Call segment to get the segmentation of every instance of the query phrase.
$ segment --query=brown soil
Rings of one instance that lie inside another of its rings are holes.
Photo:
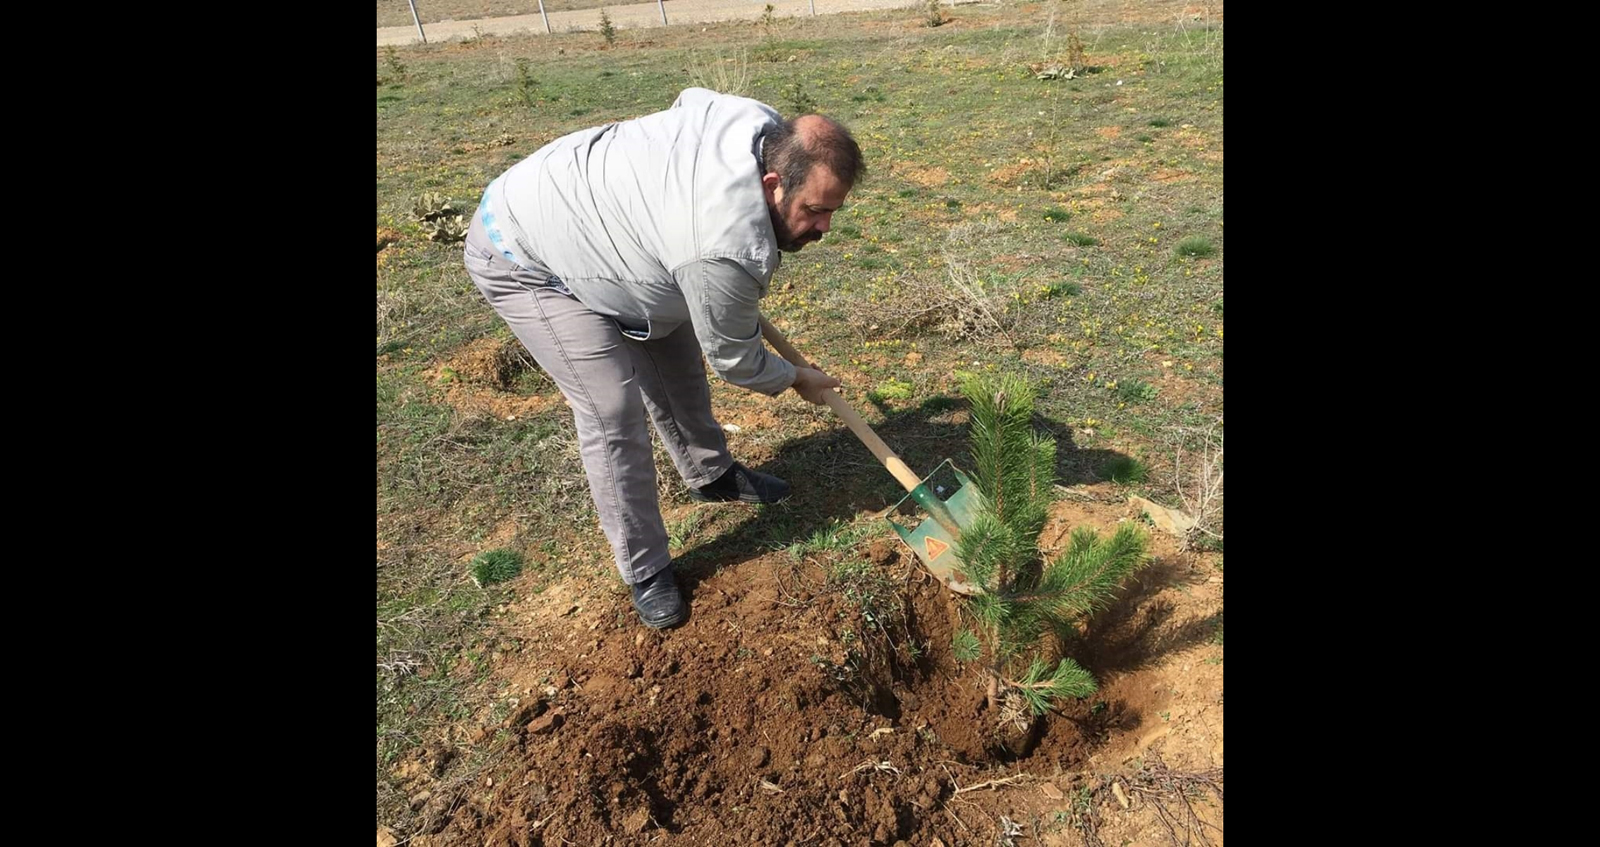
[[[519,377],[530,372],[541,373],[517,340],[502,341],[491,338],[481,338],[471,343],[434,372],[435,381],[443,387],[447,402],[462,412],[492,415],[503,420],[532,417],[563,405],[565,401],[553,383],[546,378],[532,380],[545,390],[526,395],[517,391]]]
[[[378,227],[376,231],[376,251],[380,253],[388,246],[401,240],[402,236],[400,232],[391,228]]]
[[[715,844],[994,844],[1004,815],[1043,844],[1083,843],[1071,821],[1095,816],[1101,839],[1113,832],[1150,845],[1166,838],[1154,806],[1134,790],[1132,757],[1157,746],[1177,768],[1222,766],[1222,676],[1219,646],[1210,643],[1221,606],[1221,582],[1207,559],[1177,552],[1173,539],[1156,537],[1154,562],[1113,608],[1092,622],[1070,652],[1098,676],[1103,690],[1039,721],[1033,736],[1002,745],[976,673],[953,662],[949,645],[960,618],[954,599],[928,577],[898,541],[878,539],[860,551],[888,586],[876,631],[821,561],[796,562],[782,551],[747,561],[699,565],[679,576],[692,596],[693,617],[682,627],[661,634],[641,627],[616,582],[569,580],[509,607],[507,627],[530,646],[497,666],[501,680],[518,699],[509,718],[479,726],[475,744],[499,754],[498,766],[466,786],[442,780],[452,754],[435,746],[404,766],[428,822],[414,845]],[[1059,503],[1041,541],[1054,548],[1080,523],[1107,531],[1133,512],[1106,487],[1091,500]],[[1021,774],[1015,783],[957,794],[957,789]],[[1220,826],[1220,809],[1196,802],[1205,820]]]
[[[931,188],[943,186],[949,181],[949,173],[944,167],[927,168],[923,167],[906,166],[900,174],[907,180],[921,186]]]

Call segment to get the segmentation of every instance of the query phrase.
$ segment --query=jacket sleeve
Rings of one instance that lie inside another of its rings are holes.
[[[759,327],[759,302],[762,292],[760,282],[732,259],[707,259],[688,263],[675,271],[674,275],[688,303],[695,334],[711,368],[719,377],[734,385],[753,391],[775,396],[794,384],[795,367],[765,347]]]
[[[670,108],[693,108],[702,107],[718,96],[716,92],[701,87],[692,87],[682,91]]]

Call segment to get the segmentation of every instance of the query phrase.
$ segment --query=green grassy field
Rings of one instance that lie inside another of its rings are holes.
[[[869,172],[823,242],[786,258],[763,309],[807,354],[845,381],[846,395],[874,422],[930,418],[953,409],[957,370],[1024,372],[1042,386],[1042,425],[1059,437],[1066,485],[1115,479],[1130,491],[1178,506],[1178,444],[1223,416],[1224,335],[1223,30],[1182,13],[1184,4],[1149,3],[1130,22],[1120,3],[947,9],[952,21],[935,28],[913,11],[626,31],[609,50],[595,32],[378,51],[376,120],[377,718],[379,811],[403,809],[406,800],[385,786],[390,764],[471,709],[494,652],[508,649],[488,612],[509,596],[504,586],[478,586],[465,576],[472,556],[502,546],[525,554],[532,587],[575,570],[602,575],[612,567],[583,482],[569,412],[476,291],[462,267],[460,245],[429,242],[409,211],[423,192],[439,192],[469,212],[490,179],[564,132],[664,109],[691,84],[732,89],[789,113],[815,108],[850,125],[867,156]],[[790,395],[775,401],[718,386],[715,394],[724,422],[744,423],[734,448],[782,456],[797,484],[811,473],[808,452],[790,446],[838,423]],[[1039,79],[1036,72],[1069,61],[1077,40],[1089,71],[1071,79]],[[714,543],[720,523],[675,526],[675,543]],[[901,428],[899,445],[913,467],[930,470],[914,429]],[[897,497],[886,473],[880,486],[854,493],[883,507]],[[519,14],[527,3],[501,9],[477,0],[485,14]],[[394,8],[409,23],[405,4],[379,3],[379,25]],[[789,543],[779,521],[769,535],[772,547]],[[669,462],[662,492],[677,499]],[[1193,469],[1192,439],[1182,469]]]

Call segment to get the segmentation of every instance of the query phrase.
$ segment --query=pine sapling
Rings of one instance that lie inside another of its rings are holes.
[[[967,375],[961,386],[972,407],[970,431],[971,477],[981,499],[977,515],[957,544],[968,576],[982,591],[966,601],[979,631],[958,633],[955,646],[958,659],[971,660],[985,653],[986,696],[990,709],[1000,708],[1001,719],[1023,727],[1058,699],[1087,697],[1098,688],[1093,676],[1068,656],[1050,662],[1041,639],[1106,606],[1127,577],[1147,562],[1147,537],[1135,525],[1125,524],[1105,540],[1087,526],[1074,529],[1067,549],[1047,563],[1037,543],[1047,519],[1055,481],[1056,443],[1032,429],[1035,390],[1025,379],[1011,375]]]

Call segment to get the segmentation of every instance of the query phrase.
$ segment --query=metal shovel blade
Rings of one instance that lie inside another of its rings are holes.
[[[936,514],[941,511],[954,523],[957,530],[970,526],[981,503],[981,496],[969,478],[947,459],[922,481],[916,490],[906,495],[884,516],[900,537],[919,558],[927,570],[954,592],[969,595],[979,593],[980,588],[962,572],[963,566],[954,536]],[[947,464],[960,486],[946,497],[941,497],[937,486],[930,487],[930,483]],[[891,516],[903,509],[908,499],[921,506],[924,516],[912,526],[904,525]]]

